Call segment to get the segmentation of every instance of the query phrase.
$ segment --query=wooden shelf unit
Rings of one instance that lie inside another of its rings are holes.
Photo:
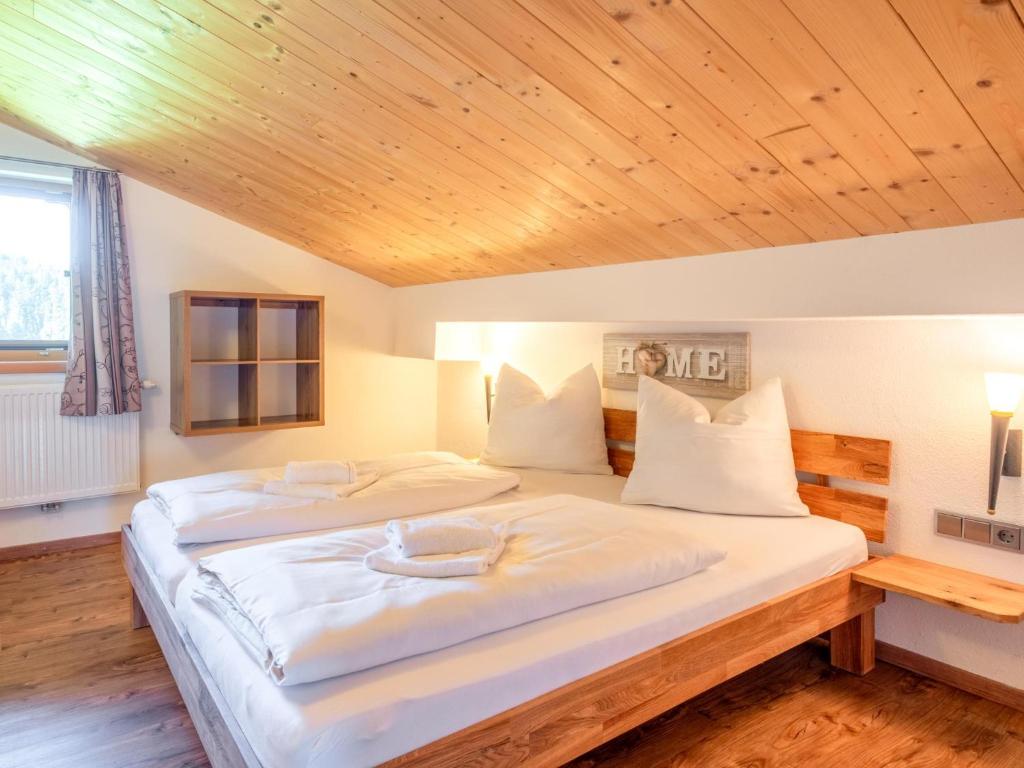
[[[324,425],[324,297],[318,296],[200,291],[186,290],[170,295],[171,345],[171,429],[184,437]]]

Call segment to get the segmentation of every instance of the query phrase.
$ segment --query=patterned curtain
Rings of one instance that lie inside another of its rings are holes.
[[[141,410],[140,384],[137,366],[129,262],[124,243],[122,196],[118,176],[114,171],[74,170],[71,208],[71,239],[73,332],[60,414],[66,416],[108,415]]]

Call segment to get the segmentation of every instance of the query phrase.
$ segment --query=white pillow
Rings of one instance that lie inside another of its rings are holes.
[[[635,462],[620,499],[625,503],[650,504],[714,513],[767,516],[806,516],[810,512],[799,498],[790,435],[781,381],[775,377],[723,407],[712,421],[706,408],[694,398],[644,375],[638,382],[638,418]]]
[[[488,433],[486,448],[480,458],[480,463],[513,467],[529,467],[577,473],[598,474],[611,474],[605,438],[600,384],[593,367],[589,365],[567,378],[549,398],[531,378],[508,365],[503,365],[499,373]]]

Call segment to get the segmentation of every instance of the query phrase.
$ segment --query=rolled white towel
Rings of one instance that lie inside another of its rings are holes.
[[[375,472],[367,472],[360,475],[351,483],[342,484],[291,483],[281,480],[272,480],[265,483],[262,490],[264,494],[334,501],[345,498],[371,485],[379,479],[379,475]]]
[[[428,518],[408,520],[390,520],[384,529],[390,543],[401,556],[409,557],[428,555],[455,554],[472,550],[493,548],[504,535],[504,531],[486,526],[475,519],[467,517],[450,517],[446,518]]]
[[[288,483],[295,484],[348,484],[354,482],[357,476],[357,471],[355,463],[351,461],[292,461],[286,465],[284,480]]]
[[[410,558],[404,556],[391,544],[368,553],[364,558],[364,564],[367,568],[380,572],[410,577],[441,578],[482,575],[501,556],[505,546],[505,539],[501,538],[492,548],[468,551],[453,555],[433,555]]]

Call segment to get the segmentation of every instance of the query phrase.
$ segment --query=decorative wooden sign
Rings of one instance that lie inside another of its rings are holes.
[[[750,333],[698,333],[656,334],[604,334],[603,381],[605,388],[635,390],[640,375],[647,375],[694,396],[732,399],[750,390]]]

